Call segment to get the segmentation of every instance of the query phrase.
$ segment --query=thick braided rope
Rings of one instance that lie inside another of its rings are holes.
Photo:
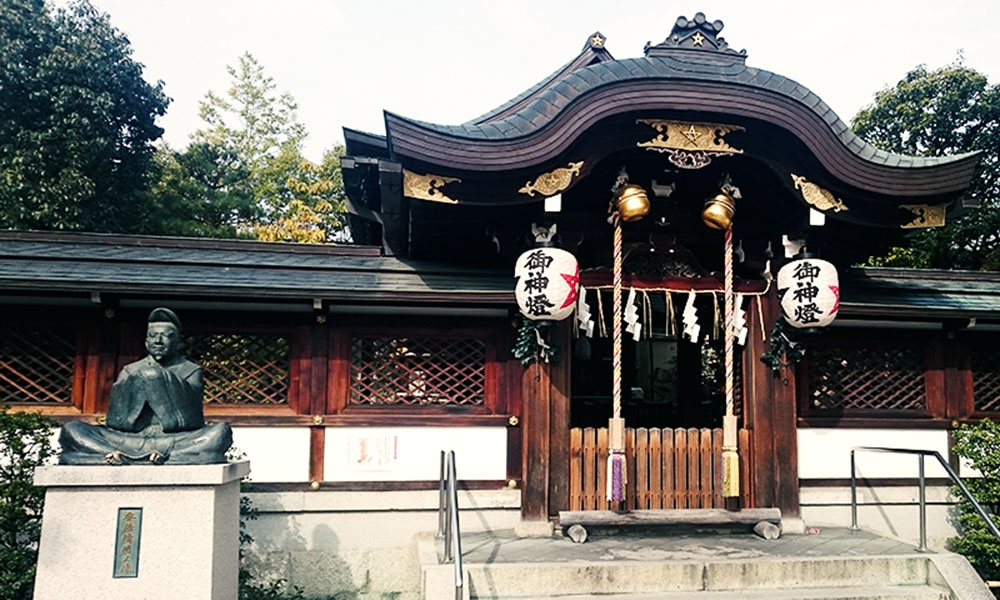
[[[613,214],[614,232],[613,259],[613,402],[613,417],[618,419],[621,415],[621,366],[622,344],[622,320],[621,316],[622,304],[621,296],[622,290],[622,231],[621,220],[616,210]]]
[[[734,301],[733,278],[733,257],[732,228],[728,227],[725,232],[724,277],[725,331],[725,398],[727,415],[732,415],[734,410]]]

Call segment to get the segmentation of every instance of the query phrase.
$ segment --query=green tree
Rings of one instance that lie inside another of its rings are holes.
[[[886,255],[869,259],[874,265],[949,269],[1000,270],[1000,116],[1000,87],[989,84],[985,76],[959,62],[932,71],[920,66],[911,71],[894,87],[876,93],[875,102],[858,113],[851,124],[856,134],[883,150],[919,156],[943,156],[975,151],[982,152],[976,177],[967,193],[967,198],[980,202],[980,206],[953,220],[944,227],[922,231],[913,235],[909,248],[892,248]]]
[[[161,176],[152,189],[154,207],[147,222],[148,228],[138,233],[220,238],[251,237],[250,228],[259,220],[260,212],[246,183],[249,174],[232,151],[220,145],[203,142],[194,142],[182,153],[163,147],[155,155],[161,171]]]
[[[226,186],[227,195],[252,198],[252,210],[238,211],[246,218],[235,223],[238,230],[262,239],[313,242],[332,241],[342,235],[344,195],[338,162],[344,149],[337,147],[327,153],[319,166],[302,156],[302,145],[306,135],[305,127],[297,120],[295,100],[286,92],[279,92],[273,78],[267,76],[262,65],[248,52],[238,58],[237,66],[227,68],[232,83],[223,97],[209,90],[201,106],[201,117],[207,125],[193,135],[194,144],[188,151],[200,144],[220,149],[232,157],[229,167],[234,175]]]
[[[995,523],[1000,524],[1000,519],[995,515],[1000,502],[1000,424],[985,419],[976,424],[964,424],[954,431],[955,442],[953,450],[956,455],[967,460],[971,467],[979,471],[983,477],[963,478],[966,485],[977,501],[991,511]],[[951,540],[952,549],[966,557],[984,579],[1000,579],[1000,541],[994,537],[981,517],[970,503],[955,490],[955,495],[959,497],[957,522],[960,536]]]
[[[128,232],[140,227],[149,207],[147,191],[156,170],[153,142],[163,134],[154,119],[164,114],[169,100],[162,91],[162,82],[152,86],[142,78],[142,65],[133,60],[128,39],[110,24],[108,16],[97,12],[87,0],[74,0],[66,8],[54,9],[44,0],[6,0],[0,4],[0,208],[0,227],[22,229],[55,229]]]
[[[320,165],[313,164],[296,151],[281,154],[270,166],[276,177],[284,177],[284,184],[277,189],[279,198],[274,204],[275,208],[262,223],[255,228],[257,238],[266,241],[288,241],[314,243],[333,241],[346,241],[344,214],[346,202],[339,161],[344,152],[344,147],[339,145],[326,152]]]
[[[53,423],[41,415],[22,412],[10,412],[9,406],[0,406],[0,600],[26,600],[32,597],[44,497],[44,490],[33,485],[34,470],[53,456],[51,441]]]

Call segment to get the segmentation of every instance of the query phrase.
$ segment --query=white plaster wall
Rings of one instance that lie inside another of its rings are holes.
[[[324,481],[404,481],[437,480],[440,474],[440,450],[455,450],[457,475],[460,480],[501,480],[506,478],[507,427],[327,427],[326,432],[324,467]]]
[[[960,467],[958,473],[961,478],[975,478],[982,477],[982,473],[979,471],[971,467],[969,463],[966,459],[962,458],[960,461]]]
[[[798,432],[798,469],[800,479],[841,478],[850,478],[850,450],[856,446],[868,446],[936,450],[947,460],[948,439],[946,430],[800,428]],[[918,457],[913,455],[888,454],[858,451],[856,455],[856,473],[858,477],[877,478],[895,477],[904,478],[915,478],[918,474]],[[935,458],[927,458],[925,464],[925,477],[947,477],[946,472],[939,466]]]
[[[309,429],[304,427],[233,427],[233,446],[245,454],[251,465],[250,481],[255,482],[308,482],[309,454]]]

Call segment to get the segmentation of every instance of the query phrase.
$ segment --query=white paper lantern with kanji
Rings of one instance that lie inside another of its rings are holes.
[[[579,279],[579,266],[577,260],[571,253],[561,249],[549,247],[540,247],[524,252],[517,260],[515,266],[515,296],[521,312],[527,319],[538,320],[562,320],[572,314],[578,297]]]
[[[791,326],[799,328],[828,326],[835,318],[839,307],[840,290],[837,270],[834,265],[827,261],[813,258],[803,258],[789,262],[780,269],[777,280],[777,290],[783,317]]]

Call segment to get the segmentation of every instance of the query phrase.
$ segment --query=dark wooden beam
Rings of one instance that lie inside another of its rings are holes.
[[[324,480],[325,462],[325,436],[326,428],[321,426],[310,427],[310,446],[308,475],[310,482],[320,482]]]
[[[378,178],[381,195],[381,218],[383,241],[383,247],[385,254],[393,256],[408,256],[409,250],[409,201],[402,193],[402,167],[399,162],[379,161],[378,170]]]

